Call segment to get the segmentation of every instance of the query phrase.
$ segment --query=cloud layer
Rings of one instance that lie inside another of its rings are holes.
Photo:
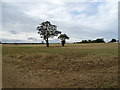
[[[2,5],[2,34],[3,38],[2,42],[40,42],[44,39],[40,39],[40,37],[37,33],[36,26],[44,21],[49,21],[53,24],[57,25],[58,29],[59,30],[63,32],[61,33],[66,33],[70,38],[71,39],[67,41],[70,42],[80,41],[84,39],[88,39],[105,38],[107,42],[113,38],[118,38],[118,12],[118,3],[116,2],[39,2],[41,3],[35,2],[9,2],[3,2]],[[61,41],[56,39],[58,38],[56,37],[52,39],[50,39],[50,42],[59,42]]]

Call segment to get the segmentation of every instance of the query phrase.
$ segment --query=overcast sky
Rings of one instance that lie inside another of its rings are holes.
[[[61,31],[61,32],[66,34],[71,38],[66,42],[76,42],[87,39],[86,40],[99,38],[103,38],[107,41],[111,40],[113,38],[117,39],[118,37],[118,2],[104,2],[106,1],[100,2],[65,2],[61,1],[57,2],[58,1],[54,2],[2,2],[2,4],[0,4],[0,8],[2,5],[2,31],[0,31],[1,34],[2,32],[2,42],[40,42],[44,39],[41,39],[36,29],[37,25],[45,21],[49,21],[53,24],[57,25],[57,29]],[[53,38],[50,38],[50,43],[56,42],[60,42],[61,41],[57,39],[57,37]]]

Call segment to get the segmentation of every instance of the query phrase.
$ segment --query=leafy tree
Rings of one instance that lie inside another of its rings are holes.
[[[99,37],[97,40],[96,38],[96,43],[105,43],[104,39],[102,38],[100,39]]]
[[[115,39],[113,39],[109,42],[117,42],[117,40]]]
[[[86,40],[82,40],[81,43],[88,43],[88,41]]]
[[[88,39],[88,43],[91,43],[93,41],[89,40]]]
[[[61,39],[61,43],[63,47],[66,42],[65,40],[70,38],[65,34],[61,34],[58,38],[59,39]]]
[[[104,39],[102,38],[98,38],[95,40],[83,40],[79,43],[105,43]]]
[[[44,22],[42,22],[42,23],[38,25],[37,30],[38,30],[38,34],[40,34],[41,38],[43,38],[46,42],[47,47],[49,47],[49,45],[48,38],[52,37],[53,39],[53,37],[59,35],[57,34],[62,34],[60,33],[62,32],[57,30],[57,26],[52,24],[48,21]]]
[[[96,43],[96,40],[92,40],[91,43]]]

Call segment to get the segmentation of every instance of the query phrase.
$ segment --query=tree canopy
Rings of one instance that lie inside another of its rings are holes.
[[[104,38],[98,38],[95,40],[83,40],[80,42],[75,42],[78,43],[105,43]]]
[[[62,45],[63,47],[66,42],[65,40],[70,38],[65,34],[61,34],[58,38],[58,39],[62,39],[61,40]]]
[[[38,34],[40,34],[41,38],[43,38],[46,42],[48,48],[49,46],[48,38],[54,38],[52,37],[59,35],[57,34],[62,34],[60,33],[62,32],[57,30],[57,26],[52,24],[48,21],[44,22],[43,22],[37,26]]]
[[[115,39],[113,39],[109,42],[117,42],[117,40]]]
[[[57,38],[59,39],[63,40],[62,41],[66,39],[70,39],[69,38],[66,34],[62,34]]]

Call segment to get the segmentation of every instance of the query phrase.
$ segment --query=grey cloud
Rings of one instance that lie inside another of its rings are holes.
[[[2,3],[0,3],[0,29],[2,29]]]
[[[21,43],[19,42],[24,43],[27,42],[25,40],[13,39],[2,39],[2,42],[5,43]]]
[[[37,41],[39,40],[33,37],[29,37],[28,40],[31,40],[35,42],[36,41]]]
[[[48,41],[50,42],[48,43],[60,43],[62,42],[58,39],[53,39]]]
[[[35,42],[41,42],[44,41],[42,42],[47,43],[43,40],[40,40],[33,37],[30,37],[26,39],[30,40],[28,41]],[[55,39],[49,38],[49,43],[60,43],[60,40],[59,39]]]
[[[8,31],[17,30],[17,31],[26,32],[34,32],[36,28],[35,26],[38,25],[41,20],[39,19],[37,19],[33,17],[32,18],[29,16],[25,14],[23,13],[25,12],[22,12],[23,7],[22,9],[21,7],[21,9],[15,6],[13,6],[9,3],[3,3],[2,9],[3,7],[2,13],[3,19],[2,17],[3,29],[4,29]]]
[[[24,13],[25,12],[28,10],[25,8],[29,8],[29,9],[35,5],[38,5],[35,3],[3,3],[3,8],[2,12],[3,16],[2,20],[3,24],[3,30],[5,30],[11,33],[12,34],[17,34],[23,32],[29,35],[29,33],[34,32],[36,32],[36,36],[37,34],[36,26],[42,22],[43,20],[37,17],[33,16],[33,17]],[[107,39],[116,37],[117,39],[117,27],[114,22],[116,22],[116,20],[111,22],[113,22],[113,24],[110,24],[109,28],[107,28],[101,31],[96,31],[98,30],[91,27],[83,26],[81,23],[81,27],[79,24],[77,25],[73,23],[71,23],[75,25],[70,25],[69,22],[64,22],[62,19],[61,22],[56,20],[56,17],[51,17],[49,20],[51,20],[50,23],[52,20],[52,23],[58,26],[58,30],[60,30],[63,32],[61,33],[66,33],[72,40],[72,38],[81,39],[87,39],[92,38],[103,37]],[[28,40],[28,42],[31,41],[35,41],[33,42],[39,41],[35,38],[37,37],[30,37],[26,36]],[[78,6],[80,4],[77,2],[75,6],[72,2],[71,4],[67,3],[66,5],[69,7],[69,5],[71,5],[70,7],[76,7],[78,3]],[[50,40],[50,42],[61,42],[58,40],[52,39],[54,40]],[[6,40],[8,39],[2,41],[7,41],[12,42],[12,40]],[[91,9],[88,9],[89,12],[87,14],[89,15]],[[91,4],[93,9],[97,9],[95,8],[94,8],[93,4]],[[72,22],[77,22],[73,20],[74,21],[69,21]],[[20,40],[21,41],[17,40],[17,41],[22,42],[24,42]],[[68,8],[66,7],[65,7],[67,11]],[[93,12],[91,13],[97,13],[95,12],[97,11]],[[51,18],[54,18],[53,21]],[[86,19],[85,19],[86,21],[88,20]],[[94,23],[93,23],[94,25],[96,24]],[[97,7],[99,6],[94,6]],[[94,5],[96,5],[95,3]],[[37,7],[36,9],[38,9]],[[42,9],[44,9],[43,7]],[[67,18],[66,16],[65,18]],[[15,41],[14,39],[13,41]],[[41,4],[42,6],[42,3]],[[82,6],[82,3],[81,4]]]
[[[120,0],[118,3],[118,38],[120,42]]]
[[[8,31],[12,34],[17,34],[19,33],[13,30],[12,31]]]

